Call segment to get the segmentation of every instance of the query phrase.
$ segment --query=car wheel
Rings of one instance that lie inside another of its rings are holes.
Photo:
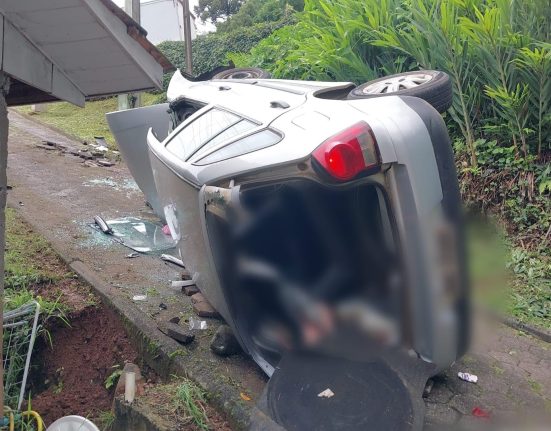
[[[414,96],[425,100],[441,113],[445,112],[451,106],[453,93],[450,77],[445,73],[440,71],[426,70],[421,70],[392,75],[370,81],[355,88],[348,94],[348,99],[360,99],[382,97],[392,95]]]
[[[257,68],[235,68],[233,69],[226,70],[214,75],[212,79],[267,79],[271,78],[271,74],[263,69]]]

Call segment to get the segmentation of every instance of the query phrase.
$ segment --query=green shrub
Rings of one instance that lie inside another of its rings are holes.
[[[527,159],[531,154],[540,157],[551,148],[551,61],[551,11],[546,0],[521,1],[515,0],[306,0],[305,9],[296,25],[278,30],[246,54],[230,54],[231,58],[240,66],[253,65],[271,70],[275,77],[287,78],[354,81],[358,83],[399,71],[422,69],[437,69],[445,71],[451,76],[455,95],[448,122],[464,141],[468,166],[477,167],[476,143],[478,139],[495,139],[500,147],[514,145],[515,157]]]
[[[225,33],[211,33],[199,36],[192,42],[193,64],[193,74],[196,76],[214,69],[219,66],[228,64],[229,60],[227,56],[230,52],[240,53],[247,52],[260,41],[268,36],[277,29],[293,22],[293,18],[289,17],[283,20],[259,24],[249,27]],[[176,67],[185,70],[185,44],[182,42],[166,41],[159,44],[158,47],[163,53]],[[172,74],[166,74],[163,81],[164,91],[167,87]]]

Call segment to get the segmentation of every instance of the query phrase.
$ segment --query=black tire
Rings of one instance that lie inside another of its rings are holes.
[[[271,78],[271,74],[263,69],[257,68],[234,68],[215,74],[212,79],[267,79]]]
[[[348,99],[361,99],[383,97],[391,95],[418,97],[426,101],[434,107],[438,112],[442,113],[446,111],[451,107],[453,94],[451,79],[446,73],[440,71],[426,70],[420,70],[392,75],[370,81],[355,88],[348,94]],[[416,76],[425,75],[424,79],[429,79],[425,82],[418,83],[418,86],[411,88],[406,88],[400,84],[399,78],[406,78]],[[390,90],[384,85],[385,81],[390,84],[398,84],[399,90]],[[372,86],[379,83],[383,84],[378,89]],[[371,91],[382,91],[380,92],[369,92]]]

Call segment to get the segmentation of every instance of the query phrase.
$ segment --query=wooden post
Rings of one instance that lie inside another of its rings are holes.
[[[191,17],[189,5],[189,0],[182,0],[183,10],[183,14],[184,34],[186,51],[185,55],[186,63],[186,72],[191,75],[193,70],[192,55],[191,25]]]
[[[0,71],[0,342],[0,404],[3,412],[4,400],[4,384],[3,377],[4,373],[3,366],[3,311],[4,289],[4,274],[5,264],[4,260],[5,240],[5,210],[7,198],[7,162],[9,126],[7,104],[5,97],[9,90],[9,77]]]

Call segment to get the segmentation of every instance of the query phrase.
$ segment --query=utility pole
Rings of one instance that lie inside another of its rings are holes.
[[[193,70],[192,55],[191,25],[191,17],[189,4],[189,0],[180,0],[182,4],[183,8],[183,20],[184,30],[185,46],[186,72],[191,75]]]
[[[3,353],[3,312],[4,290],[4,277],[5,263],[4,259],[5,255],[5,210],[7,198],[7,173],[8,134],[9,126],[6,96],[9,90],[10,84],[10,78],[2,72],[0,72],[0,342],[0,406],[4,406]]]
[[[118,110],[123,110],[140,107],[141,105],[141,93],[131,93],[129,94],[122,94],[118,95]],[[125,5],[124,9],[126,13],[131,16],[139,25],[141,21],[140,0],[125,0]]]

